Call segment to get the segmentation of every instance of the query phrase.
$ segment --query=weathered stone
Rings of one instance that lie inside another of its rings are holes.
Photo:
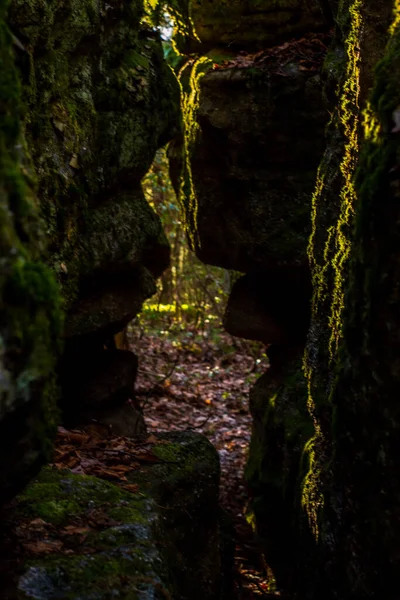
[[[257,63],[241,68],[228,68],[211,71],[201,79],[200,104],[197,115],[200,132],[191,155],[191,167],[196,199],[196,233],[198,237],[197,255],[203,262],[243,272],[289,265],[305,265],[307,241],[310,231],[310,202],[316,171],[324,145],[324,130],[328,115],[322,101],[322,89],[318,68],[323,56],[321,45],[316,44],[314,69],[302,70],[298,55],[291,56],[284,66]],[[177,183],[180,166],[172,148],[172,173]]]
[[[276,270],[253,272],[242,277],[235,282],[230,293],[223,321],[224,328],[233,335],[249,339],[259,340],[267,344],[292,345],[304,343],[309,323],[309,302],[311,291],[308,269],[289,268]]]
[[[20,122],[22,109],[21,89],[14,62],[13,39],[5,23],[8,1],[0,4],[0,503],[25,483],[42,461],[48,459],[57,416],[56,403],[56,388],[54,370],[59,348],[58,343],[62,322],[59,291],[52,273],[42,261],[46,245],[38,212],[31,166],[24,144]]]
[[[60,4],[47,4],[12,0],[9,24],[28,51],[20,54],[19,64],[24,85],[24,98],[27,108],[25,132],[38,180],[41,206],[51,244],[49,260],[60,278],[67,309],[72,309],[72,324],[67,323],[68,336],[104,329],[107,324],[117,333],[155,288],[148,284],[149,277],[138,277],[137,272],[146,268],[157,277],[169,263],[169,250],[159,219],[146,203],[140,188],[140,181],[150,166],[155,150],[173,136],[178,127],[179,91],[175,78],[164,61],[159,36],[150,30],[141,28],[140,21],[143,14],[143,3],[139,0],[122,5],[102,2],[68,0]],[[133,310],[127,312],[126,303],[113,302],[104,280],[112,275],[112,285],[135,280],[136,294],[131,286],[129,295]],[[86,310],[88,288],[95,288],[89,324],[77,318],[75,314]]]
[[[89,0],[62,0],[56,3],[39,0],[13,0],[1,3],[0,12],[0,320],[0,499],[25,482],[41,461],[48,458],[57,417],[57,390],[55,372],[61,329],[60,293],[51,268],[61,284],[63,305],[67,312],[65,336],[88,348],[102,348],[104,341],[122,329],[155,290],[155,280],[169,263],[169,249],[159,219],[145,202],[139,183],[150,166],[155,150],[166,143],[179,129],[179,87],[163,56],[159,34],[141,25],[144,3],[140,0],[121,3]]]
[[[280,354],[270,353],[271,368],[257,381],[250,394],[250,407],[253,418],[253,424],[249,458],[246,470],[246,476],[251,496],[251,505],[257,517],[258,533],[261,537],[266,560],[274,572],[278,586],[294,594],[299,590],[297,566],[299,547],[299,534],[298,527],[302,501],[299,484],[304,476],[307,465],[304,455],[304,447],[314,432],[312,420],[307,409],[307,385],[301,370],[301,348],[296,350],[290,347],[281,350]],[[311,575],[304,564],[305,572],[301,575],[305,578]],[[305,531],[305,536],[309,535],[309,544],[313,542],[311,535]]]
[[[69,340],[75,336],[78,344],[82,338],[88,336],[93,342],[97,340],[104,341],[121,331],[134,317],[140,310],[145,299],[153,295],[156,291],[154,278],[145,267],[140,266],[136,269],[132,268],[126,275],[125,279],[122,279],[122,272],[110,277],[99,277],[93,285],[88,284],[81,292],[80,298],[72,304],[68,313],[65,326],[64,335]]]
[[[24,530],[25,550],[18,563],[13,562],[15,544],[10,536],[10,553],[3,565],[8,577],[7,592],[3,600],[21,600],[25,598],[94,598],[104,600],[118,596],[124,600],[172,598],[176,600],[217,600],[221,599],[219,520],[218,498],[219,468],[217,452],[203,436],[193,433],[161,435],[152,452],[159,458],[159,463],[145,465],[129,476],[130,482],[138,485],[137,493],[131,493],[96,478],[45,469],[15,502],[8,516],[12,537],[17,523],[26,523]],[[72,530],[63,542],[70,552],[58,551],[60,538],[69,526]],[[30,554],[30,543],[43,542],[42,549]],[[88,529],[86,537],[72,532],[78,525]],[[51,554],[46,553],[46,545],[53,545]]]
[[[191,0],[190,5],[191,14],[197,34],[202,43],[200,49],[221,47],[238,48],[263,48],[277,44],[283,40],[312,31],[320,31],[324,28],[328,28],[332,21],[330,10],[327,2],[322,0],[248,0],[244,2],[239,0]]]
[[[337,385],[334,390],[333,445],[328,459],[333,466],[331,478],[323,478],[325,505],[321,540],[326,550],[329,577],[336,582],[335,598],[396,598],[399,579],[400,559],[397,541],[400,534],[398,515],[400,510],[400,461],[397,447],[400,431],[400,408],[398,403],[400,338],[399,305],[399,217],[400,182],[399,173],[400,143],[398,129],[398,111],[400,103],[400,34],[398,16],[394,15],[395,22],[383,60],[377,64],[374,76],[375,82],[370,99],[371,111],[365,121],[364,138],[355,179],[355,186],[358,198],[348,275],[347,295],[343,316],[343,342],[337,362]],[[377,23],[374,51],[385,36],[384,22]],[[330,532],[335,536],[335,553],[330,545]],[[385,5],[380,18],[387,16],[389,7]],[[372,11],[367,14],[370,27],[372,23]],[[364,51],[369,55],[367,42]]]
[[[67,376],[64,383],[64,395],[67,403],[72,402],[75,406],[98,407],[104,406],[108,403],[123,402],[132,396],[138,363],[136,355],[132,352],[120,350],[105,350],[98,352],[91,352],[87,357],[83,353],[70,355],[66,355],[63,360],[67,362],[66,370]],[[73,377],[71,377],[72,366],[70,362],[74,362]]]
[[[61,375],[63,421],[66,425],[75,427],[95,422],[104,427],[104,432],[114,435],[122,435],[132,437],[138,437],[146,433],[146,428],[139,404],[135,399],[134,388],[138,363],[136,355],[128,350],[97,350],[93,347],[81,347],[68,345],[63,361],[62,376]]]
[[[353,183],[361,146],[360,109],[365,108],[373,78],[373,67],[383,54],[392,2],[360,3],[341,2],[338,13],[338,32],[325,64],[327,98],[332,104],[333,114],[327,137],[327,147],[320,166],[313,202],[312,223],[309,251],[313,288],[311,320],[303,366],[305,378],[300,396],[292,401],[294,406],[304,405],[304,393],[314,427],[302,431],[304,447],[296,484],[287,498],[297,510],[291,510],[291,525],[287,528],[289,512],[279,510],[279,498],[286,497],[287,483],[283,473],[277,474],[274,462],[258,463],[260,453],[272,457],[278,448],[277,464],[283,448],[292,466],[298,458],[297,450],[283,443],[271,426],[271,413],[265,406],[255,420],[248,472],[259,500],[254,505],[259,529],[267,535],[266,547],[277,570],[281,586],[302,599],[327,598],[337,600],[391,597],[399,561],[393,538],[399,533],[388,523],[397,521],[380,500],[388,494],[396,505],[393,473],[394,463],[385,457],[394,456],[392,442],[397,434],[397,413],[384,382],[392,379],[385,374],[376,375],[383,347],[388,350],[384,365],[396,364],[396,340],[392,337],[381,344],[372,332],[386,331],[378,315],[389,314],[395,291],[384,286],[394,281],[393,257],[378,251],[395,243],[396,235],[389,226],[397,220],[390,208],[396,192],[390,192],[390,165],[396,163],[395,150],[386,134],[375,139],[375,123],[366,116],[365,134],[369,139],[355,188]],[[392,110],[399,104],[397,84],[390,84],[390,72],[396,73],[397,55],[391,66],[378,71],[378,86],[373,98],[386,132],[391,129]],[[294,549],[290,579],[282,568],[284,541],[276,541],[278,552],[274,551],[274,535],[270,540],[268,532],[271,523],[286,536],[286,547]],[[296,389],[290,371],[275,399],[293,396]],[[286,409],[279,418],[281,432],[290,431]],[[380,298],[387,299],[371,312],[372,300],[381,284]],[[385,227],[375,226],[380,218],[387,219]],[[353,241],[354,213],[358,227]],[[299,381],[304,376],[298,369]]]

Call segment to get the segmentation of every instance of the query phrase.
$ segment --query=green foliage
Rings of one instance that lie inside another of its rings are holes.
[[[189,248],[185,238],[185,225],[168,172],[168,163],[165,150],[157,152],[152,168],[143,180],[142,185],[146,199],[160,217],[171,248],[171,267],[163,273],[158,285],[158,297],[145,304],[142,318],[156,326],[157,322],[161,330],[172,325],[187,325],[191,323],[204,328],[211,323],[221,320],[224,306],[232,283],[230,274],[222,269],[205,265],[199,261]]]

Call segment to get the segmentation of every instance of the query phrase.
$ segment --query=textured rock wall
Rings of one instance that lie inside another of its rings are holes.
[[[222,54],[231,63],[206,74],[199,84],[198,135],[191,149],[191,178],[194,193],[187,195],[186,207],[196,218],[188,218],[190,240],[201,260],[246,273],[234,284],[225,316],[225,326],[231,333],[272,344],[268,350],[271,366],[252,391],[250,401],[254,424],[247,474],[258,530],[264,540],[266,556],[275,573],[279,587],[301,599],[396,598],[398,558],[395,542],[399,491],[395,444],[398,420],[395,386],[398,377],[397,294],[396,214],[398,91],[395,83],[398,67],[397,29],[384,61],[378,68],[371,106],[368,101],[374,82],[374,69],[384,54],[394,10],[392,1],[343,0],[324,3],[325,14],[329,5],[337,25],[322,68],[313,73],[302,71],[295,59],[284,61],[287,44],[260,54],[249,65],[246,41],[238,42],[239,55]],[[193,8],[194,20],[205,37],[206,47],[226,45],[223,2],[214,4],[206,25],[200,8]],[[246,40],[246,20],[237,19],[237,40]],[[324,106],[331,116],[324,136]],[[324,28],[318,18],[308,31]],[[173,151],[172,172],[179,172]],[[218,54],[208,54],[217,63]],[[181,182],[180,190],[191,190]]]
[[[358,7],[361,24],[359,39],[353,37],[355,48],[360,47],[361,57],[359,76],[359,107],[365,108],[359,138],[361,152],[340,190],[340,210],[335,221],[337,243],[329,248],[330,264],[324,276],[330,299],[329,311],[320,300],[314,301],[312,327],[307,349],[307,373],[309,380],[309,401],[314,414],[316,427],[314,464],[310,466],[308,482],[312,483],[317,504],[311,507],[311,522],[316,519],[319,549],[323,549],[329,586],[333,582],[332,598],[396,598],[399,555],[394,540],[398,534],[399,486],[397,454],[393,444],[398,435],[398,409],[395,389],[398,376],[398,342],[396,321],[398,317],[397,274],[398,253],[397,234],[393,225],[396,221],[398,142],[396,131],[396,109],[399,103],[398,76],[399,45],[398,10],[389,2],[377,2]],[[324,194],[316,200],[316,232],[320,231],[326,215],[321,203],[326,201]],[[351,200],[349,184],[354,184],[354,219],[347,224],[344,218]],[[345,152],[341,154],[343,166],[349,142],[345,136]],[[355,106],[352,118],[360,118],[359,112]],[[352,22],[354,28],[356,13],[353,9]],[[318,340],[325,340],[325,351]],[[385,52],[384,58],[372,69]],[[317,284],[315,294],[321,293]]]
[[[46,250],[45,232],[38,214],[38,207],[35,195],[35,180],[29,155],[24,141],[21,115],[23,102],[20,82],[14,62],[13,40],[5,21],[9,3],[3,1],[0,6],[0,497],[6,497],[13,493],[17,474],[20,484],[26,481],[40,462],[48,458],[57,415],[56,404],[57,397],[54,371],[62,320],[58,288],[53,274],[43,262]]]
[[[78,390],[83,388],[93,401],[100,364],[103,381],[108,380],[109,395],[103,401],[125,401],[131,394],[136,365],[113,347],[112,339],[139,311],[143,301],[155,292],[155,280],[169,263],[169,247],[158,218],[146,203],[139,183],[152,162],[155,151],[177,133],[179,126],[179,86],[164,60],[159,34],[141,22],[145,11],[141,0],[125,2],[14,0],[2,4],[1,125],[2,182],[1,321],[2,400],[0,423],[9,433],[3,445],[18,446],[21,437],[21,460],[33,463],[31,434],[22,433],[25,421],[38,420],[45,429],[55,421],[44,415],[55,407],[54,374],[57,340],[60,334],[60,295],[65,316],[63,360],[61,364],[62,408],[69,416],[77,414],[86,398]],[[34,452],[50,442],[45,432],[43,440],[34,444]],[[49,405],[42,404],[50,393]]]

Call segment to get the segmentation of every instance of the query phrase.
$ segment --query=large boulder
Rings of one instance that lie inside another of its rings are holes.
[[[193,433],[173,433],[160,436],[151,449],[156,462],[143,462],[141,469],[129,475],[130,492],[100,479],[46,468],[13,503],[8,514],[6,531],[9,553],[7,561],[3,562],[2,575],[7,573],[4,600],[40,599],[44,600],[78,598],[105,600],[116,597],[126,600],[157,599],[172,598],[176,600],[223,600],[222,591],[225,583],[221,580],[220,512],[218,507],[219,465],[217,452],[203,436]],[[18,549],[13,541],[18,538]]]
[[[24,121],[26,139],[38,181],[38,193],[50,243],[49,261],[59,276],[67,311],[66,336],[100,333],[105,336],[118,332],[136,313],[143,300],[154,292],[153,278],[161,273],[169,262],[169,249],[158,218],[144,200],[140,182],[150,165],[156,150],[173,136],[178,127],[179,93],[176,81],[164,60],[159,36],[149,29],[142,29],[143,3],[139,0],[124,4],[72,0],[51,4],[12,0],[9,18],[10,26],[25,50],[20,49],[18,63],[21,74],[26,114]],[[115,301],[115,288],[128,282],[123,300]]]
[[[310,208],[317,167],[324,147],[324,129],[329,115],[322,101],[321,66],[326,50],[323,42],[318,36],[299,45],[287,44],[258,56],[232,60],[209,72],[201,79],[199,105],[197,112],[198,136],[191,150],[190,165],[196,202],[186,197],[187,211],[196,212],[197,256],[206,263],[244,272],[258,269],[289,265],[305,265],[307,261],[306,250],[310,227]],[[172,173],[177,186],[180,172],[179,153],[171,149]]]
[[[14,64],[13,39],[5,21],[8,2],[2,2],[0,8],[0,502],[13,493],[16,488],[26,482],[41,462],[48,458],[57,417],[56,401],[57,397],[54,370],[58,352],[62,324],[61,301],[58,287],[51,271],[42,261],[46,250],[44,231],[38,213],[33,176],[21,125],[22,98],[18,74]]]
[[[11,0],[0,4],[1,85],[0,90],[0,188],[1,233],[0,250],[0,400],[1,465],[0,496],[23,484],[49,452],[57,416],[56,370],[62,332],[61,302],[65,313],[64,335],[66,352],[62,370],[70,382],[81,367],[80,361],[104,350],[114,335],[125,327],[155,290],[155,280],[169,264],[169,248],[159,220],[145,200],[139,183],[152,162],[154,153],[179,130],[179,85],[164,59],[159,33],[142,24],[144,13],[143,1],[119,2],[64,0],[57,2]],[[125,396],[127,385],[126,370],[122,360],[120,377]],[[111,389],[116,378],[114,366],[105,389]],[[64,390],[64,409],[72,397]]]
[[[389,223],[395,223],[396,171],[398,141],[393,131],[399,98],[395,80],[398,64],[398,31],[389,47],[388,56],[378,69],[372,109],[367,103],[373,80],[373,68],[384,53],[391,17],[392,2],[362,4],[342,2],[337,13],[338,29],[325,63],[327,99],[332,102],[333,114],[313,196],[312,231],[308,247],[313,287],[310,325],[302,368],[294,380],[290,368],[278,395],[273,389],[264,395],[271,398],[259,412],[256,406],[248,473],[250,487],[255,495],[254,508],[258,527],[266,536],[266,549],[275,565],[279,584],[300,598],[311,599],[322,597],[337,600],[396,597],[398,554],[395,544],[398,503],[397,455],[393,445],[397,434],[398,413],[392,386],[396,378],[398,343],[391,332],[397,331],[392,307],[396,301],[396,233]],[[293,466],[299,459],[298,448],[288,446],[287,439],[293,429],[292,413],[306,405],[312,419],[312,429],[299,414],[296,421],[303,452],[298,467],[295,487],[288,487],[286,472],[277,473],[275,464],[260,462],[259,455],[282,456]],[[268,531],[270,523],[285,533],[286,545],[294,549],[290,579],[282,566],[282,537],[276,553]],[[278,411],[279,438],[272,415]],[[365,110],[364,131],[361,126],[361,109]],[[358,154],[364,143],[361,162]],[[392,508],[385,502],[390,496]],[[299,377],[304,383],[298,388]]]

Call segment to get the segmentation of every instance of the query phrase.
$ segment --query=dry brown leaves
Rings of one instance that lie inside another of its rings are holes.
[[[142,442],[127,437],[111,437],[105,427],[94,422],[81,430],[68,430],[62,427],[58,427],[58,433],[55,444],[55,456],[52,466],[58,469],[69,469],[72,473],[90,475],[118,483],[124,489],[131,492],[137,492],[137,485],[130,483],[127,476],[134,471],[140,468],[141,464],[159,462],[157,456],[152,452],[151,447],[154,443],[164,443],[157,440],[156,436],[152,435]]]
[[[215,64],[214,70],[235,68],[240,69],[255,67],[261,67],[276,71],[283,75],[286,75],[282,70],[287,64],[295,62],[301,71],[318,71],[321,67],[322,62],[326,56],[327,48],[331,39],[331,33],[308,34],[301,39],[288,41],[281,45],[272,47],[253,54],[242,52],[233,59],[224,61],[221,65]]]

